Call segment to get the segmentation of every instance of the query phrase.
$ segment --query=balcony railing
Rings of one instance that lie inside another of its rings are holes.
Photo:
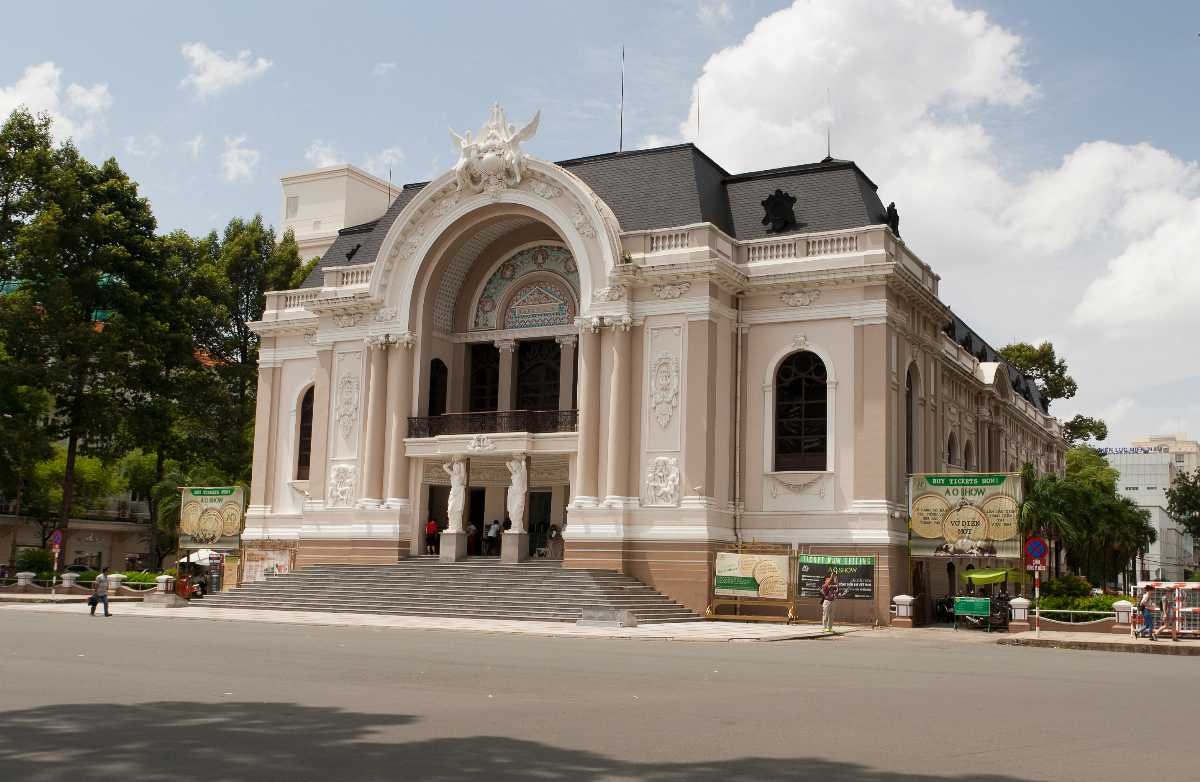
[[[545,411],[514,410],[447,414],[438,416],[409,418],[409,437],[419,438],[443,435],[478,434],[509,432],[552,433],[577,431],[577,410]]]

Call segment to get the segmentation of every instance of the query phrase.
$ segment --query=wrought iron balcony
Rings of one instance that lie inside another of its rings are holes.
[[[417,438],[464,434],[482,434],[508,432],[546,433],[573,432],[577,430],[578,410],[555,410],[547,411],[513,410],[446,414],[438,416],[420,417],[410,417],[408,436]]]

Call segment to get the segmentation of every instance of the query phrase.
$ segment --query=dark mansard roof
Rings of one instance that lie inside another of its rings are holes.
[[[876,193],[876,185],[851,161],[828,159],[817,163],[732,175],[691,143],[584,157],[557,162],[589,185],[612,208],[623,230],[632,231],[710,222],[739,240],[791,233],[846,229],[885,223],[884,208]],[[383,218],[343,229],[304,283],[304,288],[321,285],[323,267],[373,262],[385,235],[401,211],[427,183],[406,184]],[[796,223],[777,233],[768,234],[762,201],[778,188],[797,198],[794,207]]]

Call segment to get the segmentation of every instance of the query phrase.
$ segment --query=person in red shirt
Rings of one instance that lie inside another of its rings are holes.
[[[425,533],[425,546],[426,554],[436,554],[438,545],[439,529],[438,522],[431,517],[426,524]]]

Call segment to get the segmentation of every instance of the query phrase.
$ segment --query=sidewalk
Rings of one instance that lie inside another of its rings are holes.
[[[82,594],[41,594],[31,593],[25,594],[15,593],[0,593],[0,605],[11,604],[48,604],[71,603],[85,603],[90,595]],[[124,595],[118,596],[114,595],[109,597],[110,604],[132,602],[137,603],[143,601],[141,596]]]
[[[1167,637],[1154,641],[1132,638],[1128,633],[1107,635],[1098,634],[1043,631],[1038,635],[1032,631],[1002,637],[996,642],[1003,645],[1118,652],[1187,656],[1200,656],[1200,640],[1187,639],[1176,642]]]
[[[578,638],[718,642],[741,641],[773,641],[832,638],[862,628],[838,627],[834,635],[823,633],[817,624],[789,625],[707,621],[642,625],[630,628],[580,626],[564,622],[525,622],[521,621],[347,613],[210,608],[194,605],[183,608],[167,608],[140,604],[123,605],[113,616],[164,619],[194,619],[235,622],[262,622],[294,625],[389,628],[403,630],[420,630],[457,631]],[[0,606],[0,615],[6,611],[57,613],[81,613],[87,609],[78,605],[22,604]]]

